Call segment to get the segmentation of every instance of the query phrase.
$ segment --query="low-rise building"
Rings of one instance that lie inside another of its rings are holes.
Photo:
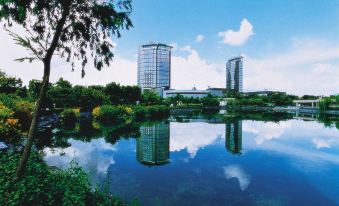
[[[209,88],[206,90],[198,90],[194,87],[193,86],[192,90],[177,90],[173,89],[167,90],[163,90],[161,96],[165,98],[174,97],[178,95],[180,95],[187,98],[202,98],[207,96],[210,94],[214,96],[221,97],[223,96],[226,89],[222,88]]]
[[[183,97],[190,98],[201,98],[205,97],[212,92],[208,91],[209,90],[198,90],[192,89],[194,90],[164,90],[163,93],[163,97],[165,98],[174,97],[178,95],[182,95]]]
[[[265,90],[263,91],[258,91],[244,92],[243,94],[247,96],[253,95],[264,96],[272,95],[273,94],[286,95],[286,92],[275,91],[271,91]]]
[[[220,97],[224,95],[226,92],[227,91],[226,88],[214,88],[210,87],[207,89],[212,95]]]

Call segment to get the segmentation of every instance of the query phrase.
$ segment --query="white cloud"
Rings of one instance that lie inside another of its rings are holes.
[[[294,94],[301,95],[306,94],[327,95],[339,92],[339,83],[338,79],[339,73],[339,46],[330,42],[318,40],[307,39],[305,40],[294,40],[292,43],[292,47],[286,52],[272,55],[262,58],[254,58],[245,55],[244,62],[244,90],[261,90],[265,89],[283,91]]]
[[[241,23],[239,31],[229,30],[223,32],[219,32],[218,35],[218,36],[222,38],[222,42],[225,44],[236,46],[240,46],[244,44],[251,36],[255,34],[253,30],[253,26],[252,25],[247,19],[243,19]]]
[[[215,142],[219,139],[225,137],[225,124],[211,124],[200,122],[185,123],[181,123],[171,122],[170,125],[170,151],[180,151],[186,149],[189,154],[191,158],[194,158],[199,150],[200,149],[211,144]]]
[[[312,72],[316,74],[319,74],[331,72],[332,66],[333,65],[326,63],[328,64],[324,63],[318,63],[314,65]]]
[[[327,128],[321,123],[314,121],[289,120],[273,124],[268,127],[266,122],[243,121],[243,131],[254,134],[254,139],[252,135],[243,135],[243,148],[247,148],[247,150],[260,150],[283,154],[284,155],[293,157],[295,161],[304,160],[310,161],[311,165],[329,163],[339,164],[339,160],[335,152],[339,144],[339,131],[335,128]],[[258,144],[258,140],[265,140],[263,144]],[[334,148],[330,150],[320,150],[323,148]],[[281,126],[283,122],[286,126]],[[290,125],[288,128],[286,124]]]
[[[84,142],[77,140],[69,139],[68,141],[71,145],[70,147],[62,149],[63,148],[45,148],[44,151],[45,154],[44,159],[49,165],[54,165],[60,168],[67,168],[72,160],[75,160],[83,167],[88,171],[91,171],[93,174],[102,175],[106,174],[109,166],[115,164],[113,157],[114,152],[117,150],[116,147],[108,143],[103,139],[99,139],[93,140],[89,142]]]
[[[172,51],[176,51],[178,48],[178,47],[177,43],[173,42],[168,45],[171,46],[172,46]]]
[[[325,148],[329,148],[331,147],[331,143],[334,142],[332,139],[326,139],[314,138],[312,141],[317,149]]]
[[[202,42],[204,40],[204,36],[201,34],[200,34],[196,36],[195,41],[198,42]]]
[[[201,58],[197,51],[191,48],[191,46],[183,46],[180,50],[188,53],[187,57],[177,56],[172,56],[172,65],[171,70],[172,78],[171,76],[172,83],[172,87],[178,89],[190,89],[195,86],[201,89],[205,89],[209,86],[214,87],[224,87],[225,83],[225,73],[224,69],[219,69],[225,67],[215,64],[209,64],[205,59]],[[217,72],[220,70],[221,72]]]
[[[90,59],[86,67],[86,76],[81,79],[80,65],[76,67],[74,72],[71,72],[71,64],[56,56],[52,60],[50,81],[55,82],[61,77],[69,81],[73,84],[89,85],[94,84],[105,84],[114,81],[123,84],[130,84],[135,85],[137,77],[137,65],[136,61],[129,60],[116,55],[113,60],[113,61],[109,67],[104,67],[101,72],[94,69],[93,63]],[[0,52],[1,59],[0,64],[0,69],[6,72],[7,74],[21,78],[26,85],[31,79],[42,79],[43,67],[42,63],[35,61],[31,63],[27,62],[18,62],[13,60],[15,59],[27,56],[29,52],[20,46],[16,45],[7,32],[0,28],[0,39],[1,43]],[[15,32],[19,33],[23,33],[22,31],[14,28]],[[113,42],[112,43],[116,49],[117,43]]]
[[[284,134],[285,130],[291,127],[291,122],[281,122],[277,123],[271,122],[264,123],[260,122],[244,122],[243,127],[243,131],[252,133],[256,135],[256,137],[254,138],[257,145],[263,144],[264,142],[277,138],[281,137]]]
[[[250,183],[250,176],[245,173],[239,166],[234,165],[231,165],[224,167],[224,172],[226,179],[235,178],[238,180],[240,188],[242,191],[246,190]]]

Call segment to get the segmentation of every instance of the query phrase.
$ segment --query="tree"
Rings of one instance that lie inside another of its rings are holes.
[[[151,90],[145,90],[142,95],[142,102],[147,105],[152,105],[161,104],[162,99],[161,98],[160,96],[153,91]]]
[[[61,78],[47,91],[47,96],[53,103],[55,107],[60,108],[70,107],[72,99],[68,97],[71,95],[72,91],[72,87],[71,83]]]
[[[84,110],[87,111],[91,111],[94,107],[108,103],[108,97],[101,91],[95,89],[77,85],[78,86],[74,86],[71,94],[69,98],[72,103],[71,107],[79,107]]]
[[[38,99],[39,98],[39,94],[42,87],[42,82],[41,80],[37,80],[33,79],[29,81],[28,88],[28,97],[33,101]],[[46,108],[54,106],[52,104],[51,98],[50,100],[49,96],[44,95],[42,98],[43,98],[41,102],[42,102],[40,106],[42,108]],[[47,88],[46,90],[48,91],[52,86],[52,84],[50,83],[48,83]]]
[[[108,95],[111,102],[111,103],[116,105],[119,104],[121,99],[122,93],[123,92],[121,87],[120,84],[118,84],[114,82],[113,82],[106,85],[104,90],[106,95]]]
[[[11,94],[16,94],[22,97],[26,95],[26,88],[22,86],[22,80],[19,78],[12,77],[8,76],[3,72],[0,69],[0,93]]]
[[[41,106],[48,87],[51,67],[51,60],[54,55],[65,57],[67,61],[72,63],[72,69],[74,69],[74,61],[81,61],[82,67],[82,76],[85,75],[85,66],[88,61],[88,52],[93,59],[95,68],[99,70],[105,65],[109,65],[113,57],[113,47],[110,37],[115,36],[120,37],[120,29],[129,29],[132,25],[129,15],[131,11],[131,0],[124,0],[116,1],[109,0],[103,1],[89,0],[6,0],[0,2],[0,21],[4,22],[4,26],[17,43],[30,51],[33,55],[17,59],[20,61],[32,61],[37,60],[42,62],[44,68],[42,86],[35,107],[26,145],[23,154],[22,158],[18,166],[17,173],[18,178],[23,175],[31,149],[33,142],[37,123]],[[21,36],[8,30],[13,24],[21,26],[26,32],[25,36]]]

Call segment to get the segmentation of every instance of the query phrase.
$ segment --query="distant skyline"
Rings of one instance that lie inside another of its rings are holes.
[[[96,71],[90,63],[86,67],[86,77],[81,79],[80,67],[71,73],[71,66],[63,60],[55,58],[52,64],[51,81],[55,82],[60,76],[74,84],[88,85],[93,84],[105,84],[113,81],[126,85],[137,85],[137,54],[139,46],[144,43],[157,42],[168,44],[172,46],[172,60],[171,87],[177,89],[190,89],[194,86],[200,89],[205,89],[209,86],[214,87],[225,87],[226,63],[229,58],[240,55],[244,56],[244,70],[243,87],[244,91],[266,90],[277,90],[300,95],[305,94],[326,95],[339,93],[339,0],[297,0],[289,0],[233,1],[173,0],[169,1],[161,0],[134,0],[131,18],[135,27],[128,31],[123,31],[121,39],[112,39],[116,47],[114,61],[111,66],[100,71]],[[27,51],[14,44],[8,33],[0,29],[0,68],[7,73],[22,78],[26,84],[32,78],[41,79],[42,65],[36,62],[31,64],[15,62],[13,60],[27,55]]]

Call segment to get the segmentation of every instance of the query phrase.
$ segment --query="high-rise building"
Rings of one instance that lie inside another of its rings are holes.
[[[137,140],[137,159],[140,163],[148,165],[160,165],[169,163],[169,145],[170,131],[168,122],[164,122],[162,123],[158,123],[147,125],[141,126],[140,131],[140,136]]]
[[[233,154],[241,154],[242,146],[242,120],[234,120],[230,122],[227,122],[226,125],[226,140],[225,145],[226,143],[226,149]]]
[[[242,92],[243,90],[243,57],[241,56],[237,57],[235,57],[228,60],[226,66],[226,88],[228,91],[237,92]]]
[[[138,75],[137,82],[138,80],[138,85],[142,90],[149,89],[159,91],[159,89],[169,89],[171,85],[170,86],[171,76],[170,74],[171,70],[171,49],[172,47],[165,44],[157,43],[151,43],[140,46],[138,56]]]

